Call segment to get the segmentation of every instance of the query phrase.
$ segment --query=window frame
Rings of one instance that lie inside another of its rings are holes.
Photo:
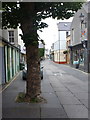
[[[14,30],[10,30],[8,31],[9,41],[10,43],[14,43]]]

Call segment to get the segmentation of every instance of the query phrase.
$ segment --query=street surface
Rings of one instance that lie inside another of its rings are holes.
[[[22,80],[22,75],[20,71],[20,73],[16,80],[13,81],[7,89],[3,91],[2,96],[2,112],[3,118],[69,118],[67,119],[74,118],[88,118],[88,74],[79,70],[72,68],[71,67],[67,65],[63,65],[57,64],[53,62],[50,60],[46,60],[42,62],[42,63],[44,67],[44,77],[42,81],[41,82],[41,87],[42,95],[47,101],[47,103],[16,103],[15,100],[19,92],[24,92],[25,90],[25,84],[26,82]]]

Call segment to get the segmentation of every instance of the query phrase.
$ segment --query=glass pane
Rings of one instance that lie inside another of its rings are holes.
[[[9,42],[14,42],[14,31],[9,31]]]
[[[13,39],[9,38],[9,42],[12,42],[12,40]]]
[[[9,36],[14,36],[14,31],[9,31]]]
[[[12,42],[14,42],[14,38],[12,38]]]

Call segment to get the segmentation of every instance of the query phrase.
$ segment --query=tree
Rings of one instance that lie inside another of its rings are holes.
[[[27,64],[27,81],[26,96],[31,99],[36,98],[40,93],[41,92],[40,88],[40,77],[39,73],[40,69],[39,67],[38,50],[38,40],[40,40],[40,39],[37,33],[37,30],[40,30],[40,32],[42,28],[47,27],[47,24],[40,21],[43,19],[50,17],[59,19],[63,19],[65,18],[67,19],[73,16],[75,12],[76,11],[82,6],[82,2],[74,2],[70,3],[66,2],[61,3],[59,2],[19,2],[3,2],[2,5],[3,10],[2,17],[2,24],[4,29],[9,28],[15,28],[20,25],[20,27],[23,33],[23,35],[21,35],[22,38],[25,43],[26,48]]]
[[[39,48],[39,58],[45,57],[44,56],[45,48]]]

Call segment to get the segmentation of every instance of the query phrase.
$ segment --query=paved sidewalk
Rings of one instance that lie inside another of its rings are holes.
[[[41,83],[42,95],[47,101],[47,103],[16,103],[15,100],[19,92],[25,92],[26,82],[22,80],[22,74],[20,73],[16,80],[14,80],[11,84],[2,94],[2,100],[3,100],[2,104],[2,108],[3,118],[88,118],[88,86],[87,75],[85,74],[86,77],[86,81],[81,80],[71,74],[72,75],[68,74],[65,70],[62,70],[62,67],[67,67],[62,65],[61,64],[61,68],[51,61],[49,61],[47,60],[42,63],[44,66],[44,78]],[[70,72],[70,70],[75,72],[75,70],[71,68],[68,68]],[[83,72],[82,74],[84,74]]]

